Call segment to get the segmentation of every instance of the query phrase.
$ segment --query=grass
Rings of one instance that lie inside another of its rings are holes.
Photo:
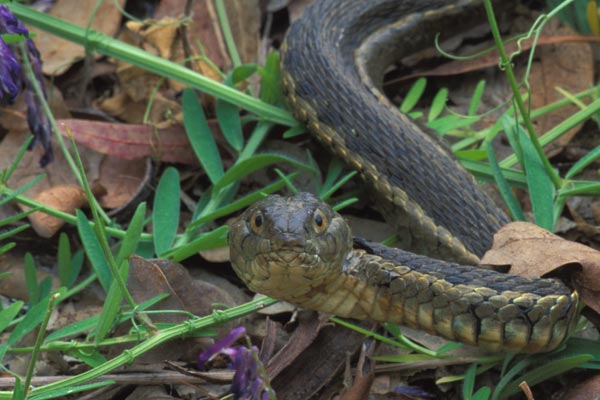
[[[319,177],[318,167],[278,154],[257,153],[259,146],[274,126],[279,125],[289,129],[285,136],[297,135],[302,129],[283,106],[277,56],[272,52],[263,66],[237,63],[220,84],[179,65],[95,32],[86,30],[37,12],[12,2],[9,7],[22,20],[47,32],[71,40],[99,53],[116,58],[189,85],[182,95],[184,123],[191,144],[211,183],[210,189],[201,196],[184,231],[178,234],[180,202],[179,172],[171,166],[165,169],[156,188],[153,215],[146,219],[146,203],[141,203],[128,223],[121,225],[109,219],[95,201],[91,202],[91,220],[82,212],[70,215],[40,204],[22,193],[39,181],[41,176],[20,188],[7,187],[7,182],[21,160],[28,143],[24,143],[11,166],[0,174],[0,203],[17,202],[33,209],[0,221],[0,228],[26,218],[32,211],[41,211],[57,217],[76,227],[83,247],[74,251],[66,235],[60,236],[57,256],[61,288],[52,292],[48,280],[38,280],[32,256],[26,256],[26,274],[29,304],[18,301],[0,311],[0,332],[8,332],[8,340],[0,345],[0,359],[9,354],[32,354],[32,361],[25,377],[16,377],[18,383],[13,391],[0,391],[0,399],[33,399],[52,398],[109,385],[110,381],[90,382],[131,361],[162,343],[187,335],[210,335],[215,325],[246,315],[276,301],[268,298],[251,302],[203,317],[190,316],[186,322],[156,329],[147,311],[164,297],[159,296],[137,305],[126,286],[129,257],[144,248],[150,248],[153,255],[176,261],[184,260],[199,251],[225,246],[227,227],[218,224],[221,218],[241,210],[266,195],[293,185],[297,172],[285,175],[278,170],[279,178],[251,194],[239,195],[240,183],[249,173],[284,162]],[[583,169],[600,156],[600,148],[594,149],[560,177],[543,153],[542,147],[566,132],[569,128],[598,115],[598,86],[536,110],[528,110],[522,82],[517,82],[511,69],[510,56],[501,50],[501,59],[514,93],[507,109],[497,123],[483,131],[472,128],[481,117],[477,112],[485,85],[482,81],[473,94],[467,117],[444,112],[448,92],[443,90],[435,96],[427,116],[414,111],[426,85],[425,79],[417,81],[400,108],[414,118],[419,118],[442,134],[460,137],[452,147],[463,164],[481,180],[495,181],[514,219],[523,219],[523,212],[511,191],[512,187],[529,188],[536,223],[552,231],[569,195],[598,195],[600,183],[574,179]],[[580,339],[571,339],[564,347],[550,354],[480,358],[461,375],[444,377],[439,383],[463,381],[463,397],[469,399],[499,399],[518,392],[522,379],[532,385],[575,368],[599,369],[600,349],[597,343]],[[44,328],[53,309],[97,280],[108,296],[100,314],[69,325],[47,336]],[[91,366],[88,371],[57,382],[26,390],[32,380],[36,357],[43,351],[61,351]],[[195,90],[217,97],[216,115],[226,140],[233,150],[233,164],[225,168]],[[409,356],[381,358],[388,362],[407,362],[426,359],[448,358],[448,347],[434,351],[420,347],[403,337],[398,327],[389,325],[388,336],[378,336],[380,340],[413,351]],[[555,109],[577,101],[581,110],[539,138],[533,130],[531,121]],[[344,172],[341,162],[334,160],[329,166],[318,190],[320,197],[327,199],[355,174]],[[74,143],[61,143],[61,148],[89,198],[93,197]],[[492,139],[504,131],[514,149],[514,155],[498,162],[490,144]],[[261,91],[256,97],[237,89],[235,85],[258,73],[262,79]],[[500,369],[500,380],[495,387],[477,387],[477,375],[494,367]],[[109,360],[104,358],[101,350],[108,346],[131,343],[129,350]],[[113,336],[114,327],[132,320],[137,330],[126,335]],[[503,49],[490,4],[485,2],[498,49]],[[34,346],[19,347],[20,339],[40,327]],[[29,226],[23,225],[0,232],[0,239],[6,241]],[[84,258],[93,266],[88,276],[80,277]],[[10,241],[0,246],[0,254],[10,251],[16,245]],[[246,138],[241,134],[244,125],[253,126],[251,134]],[[348,196],[336,208],[343,207],[354,200]],[[235,45],[228,39],[228,48],[235,54]],[[88,339],[64,340],[83,335]],[[146,232],[150,222],[155,234]],[[249,113],[243,118],[240,109]],[[514,167],[518,163],[525,172]]]

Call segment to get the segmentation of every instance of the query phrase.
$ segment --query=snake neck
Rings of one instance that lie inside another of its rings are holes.
[[[508,219],[479,188],[474,180],[439,143],[416,124],[393,107],[380,90],[383,73],[390,63],[424,45],[431,45],[436,32],[455,31],[455,27],[469,25],[469,20],[481,20],[481,5],[473,1],[461,1],[453,5],[445,1],[393,0],[354,1],[324,0],[314,4],[303,18],[292,26],[283,47],[282,68],[283,85],[295,114],[319,140],[356,170],[375,191],[381,208],[404,240],[403,247],[416,252],[455,261],[473,262],[491,246],[492,236]]]

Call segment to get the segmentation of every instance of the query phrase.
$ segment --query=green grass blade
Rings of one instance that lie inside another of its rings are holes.
[[[285,186],[285,181],[281,179],[257,191],[251,193],[212,212],[205,215],[201,215],[196,221],[188,225],[186,229],[190,229],[223,216],[228,215],[234,212],[242,209],[265,197],[266,195],[271,194],[279,190]],[[294,179],[299,173],[295,172],[285,177],[288,179]]]
[[[525,381],[530,386],[532,386],[580,366],[580,365],[593,359],[594,357],[588,354],[581,354],[578,355],[557,360],[553,360],[520,376],[518,379],[512,382],[503,389],[499,397],[500,398],[506,398],[511,396],[520,392],[519,383]]]
[[[230,184],[238,181],[255,171],[270,165],[281,162],[287,162],[299,168],[315,173],[317,172],[315,169],[290,157],[277,154],[258,154],[237,163],[226,172],[222,177],[214,186],[213,191],[217,192]]]
[[[160,256],[171,247],[175,238],[179,224],[180,206],[180,184],[178,171],[173,167],[168,167],[164,172],[160,180],[155,193],[152,216],[153,226],[153,239],[156,255]]]
[[[25,224],[20,226],[19,226],[9,230],[1,232],[0,235],[0,241],[6,240],[7,239],[18,233],[23,231],[29,228],[30,226],[29,224]],[[2,226],[2,221],[0,221],[0,226]]]
[[[50,391],[46,393],[40,395],[36,395],[29,397],[29,400],[44,400],[58,398],[63,398],[67,397],[72,398],[73,394],[81,392],[88,391],[115,384],[115,382],[111,380],[104,380],[106,381],[95,382],[87,384],[74,386],[70,386],[66,388]]]
[[[28,190],[46,177],[45,173],[37,176],[29,182],[15,190],[8,196],[2,197],[0,200],[0,206],[1,206],[13,200],[14,198]]]
[[[99,315],[94,315],[94,316],[86,318],[82,320],[75,322],[57,330],[48,335],[45,339],[45,343],[49,343],[57,340],[73,336],[76,336],[88,331],[89,331],[98,325]]]
[[[217,182],[224,172],[221,158],[211,130],[209,126],[204,112],[195,92],[190,89],[184,89],[182,97],[182,103],[184,118],[184,126],[193,149],[197,157],[212,183]]]
[[[225,246],[227,243],[227,238],[228,226],[224,225],[212,231],[202,234],[192,241],[186,244],[170,250],[163,255],[163,257],[171,259],[175,261],[181,261],[201,251]]]
[[[524,221],[526,220],[520,205],[503,174],[501,170],[492,147],[491,143],[487,143],[486,148],[490,167],[500,194],[511,215],[513,220]]]
[[[600,157],[600,145],[599,145],[589,152],[574,164],[568,171],[565,175],[565,178],[569,179],[576,175],[594,161]]]

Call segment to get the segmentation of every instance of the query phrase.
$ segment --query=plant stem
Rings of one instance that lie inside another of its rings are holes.
[[[264,119],[287,126],[296,126],[297,122],[288,111],[274,106],[213,80],[173,62],[149,53],[141,49],[92,30],[86,31],[85,29],[49,15],[41,13],[15,2],[11,2],[6,4],[12,13],[24,22],[69,41],[83,45],[87,51],[94,51],[123,61],[170,79],[174,79],[178,81],[254,113]]]
[[[170,328],[159,331],[153,336],[130,349],[126,350],[111,360],[78,375],[56,382],[43,386],[37,387],[31,390],[30,395],[34,395],[39,396],[60,389],[72,386],[77,386],[108,373],[119,367],[130,363],[136,358],[157,346],[170,340],[186,335],[193,331],[219,324],[223,322],[241,317],[273,304],[279,300],[264,297],[224,311],[214,311],[212,315],[206,316],[195,320],[187,321]],[[12,391],[0,391],[0,400],[8,400],[12,398]]]
[[[521,115],[521,117],[532,142],[541,159],[550,178],[557,189],[561,187],[563,183],[561,178],[556,172],[545,155],[542,147],[539,142],[537,137],[527,109],[523,101],[516,78],[509,59],[507,55],[492,7],[491,0],[485,0],[484,5],[489,21],[491,31],[501,58],[502,66],[503,66],[514,96],[514,100]]]

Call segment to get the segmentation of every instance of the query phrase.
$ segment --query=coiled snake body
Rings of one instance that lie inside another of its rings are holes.
[[[385,69],[403,54],[432,42],[434,35],[481,18],[481,6],[470,0],[450,4],[439,0],[372,0],[368,1],[317,0],[302,19],[293,24],[283,46],[282,69],[283,85],[295,114],[323,144],[357,170],[377,195],[377,203],[385,217],[394,224],[403,240],[402,247],[432,258],[358,240],[363,249],[352,249],[351,233],[342,218],[323,202],[306,193],[292,198],[269,197],[249,208],[231,227],[229,238],[232,264],[236,272],[251,289],[304,307],[353,318],[392,322],[422,329],[431,333],[495,351],[538,352],[553,350],[568,337],[576,321],[578,296],[558,281],[547,279],[527,279],[454,263],[474,264],[491,244],[492,236],[508,219],[488,198],[439,141],[395,109],[379,90]]]

